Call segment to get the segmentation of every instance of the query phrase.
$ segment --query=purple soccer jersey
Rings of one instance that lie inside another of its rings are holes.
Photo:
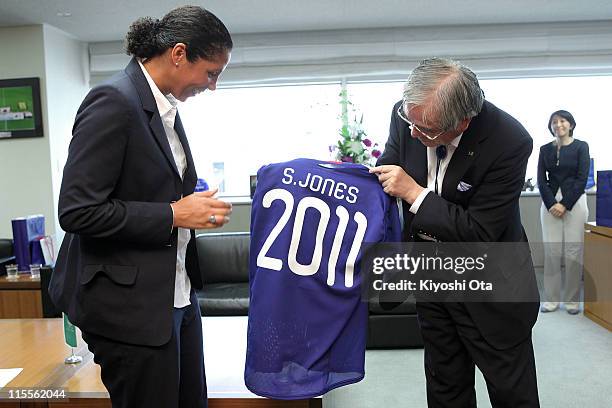
[[[396,200],[384,193],[377,179],[365,166],[353,164],[336,164],[307,159],[297,159],[292,161],[264,166],[258,171],[256,191],[252,201],[250,260],[250,297],[245,374],[245,383],[248,389],[259,395],[277,399],[300,399],[321,395],[334,388],[359,381],[363,378],[367,324],[368,304],[361,299],[360,251],[362,243],[399,241],[401,233]]]

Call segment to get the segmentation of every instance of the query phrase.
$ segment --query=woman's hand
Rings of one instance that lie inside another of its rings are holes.
[[[209,229],[221,227],[229,222],[232,209],[231,204],[220,200],[213,196],[217,193],[217,189],[203,192],[197,192],[184,197],[180,200],[171,204],[174,215],[173,226],[194,229]]]
[[[549,210],[549,213],[556,217],[561,218],[564,214],[566,212],[566,208],[563,204],[559,203],[555,203]]]

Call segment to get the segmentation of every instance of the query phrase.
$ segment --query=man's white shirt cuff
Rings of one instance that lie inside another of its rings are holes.
[[[409,209],[410,212],[416,215],[420,207],[420,206],[428,193],[433,191],[431,189],[425,188],[419,195],[415,200]]]

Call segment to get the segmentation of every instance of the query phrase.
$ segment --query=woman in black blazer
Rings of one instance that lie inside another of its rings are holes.
[[[218,78],[229,62],[233,42],[225,25],[209,11],[195,6],[182,6],[171,11],[161,19],[141,18],[133,23],[126,37],[126,50],[133,57],[126,68],[90,91],[77,112],[58,202],[59,223],[66,232],[49,288],[52,301],[80,329],[96,363],[101,366],[101,376],[114,408],[207,407],[207,399],[203,354],[202,323],[195,290],[203,287],[195,244],[195,229],[216,229],[229,220],[232,205],[214,197],[214,191],[194,192],[197,179],[195,164],[177,107],[178,103],[206,90],[215,90]],[[211,148],[223,148],[210,139]]]
[[[545,248],[544,285],[545,301],[541,308],[541,312],[551,312],[557,310],[562,299],[564,302],[566,311],[571,314],[579,313],[580,280],[582,268],[583,225],[588,219],[588,210],[585,190],[590,164],[588,143],[572,138],[576,123],[573,116],[568,111],[560,110],[551,114],[548,124],[548,128],[555,140],[541,147],[538,165],[538,186],[543,202],[541,209],[541,217],[544,247]],[[565,260],[565,293],[561,296],[561,257]]]

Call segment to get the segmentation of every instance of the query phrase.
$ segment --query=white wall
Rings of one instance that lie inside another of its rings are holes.
[[[51,178],[51,162],[50,158],[47,114],[46,81],[44,61],[43,28],[39,25],[10,28],[0,28],[0,79],[27,77],[40,77],[44,138],[0,139],[0,237],[12,237],[11,218],[33,214],[44,214],[46,221],[46,231],[54,233],[55,217]]]
[[[87,44],[73,38],[64,32],[46,24],[43,28],[44,40],[44,57],[46,81],[46,92],[48,96],[47,117],[48,141],[50,148],[50,160],[51,180],[53,188],[53,197],[54,213],[57,214],[57,205],[63,169],[67,156],[73,122],[80,103],[89,89],[89,68]],[[64,237],[56,217],[54,228],[59,242]]]

